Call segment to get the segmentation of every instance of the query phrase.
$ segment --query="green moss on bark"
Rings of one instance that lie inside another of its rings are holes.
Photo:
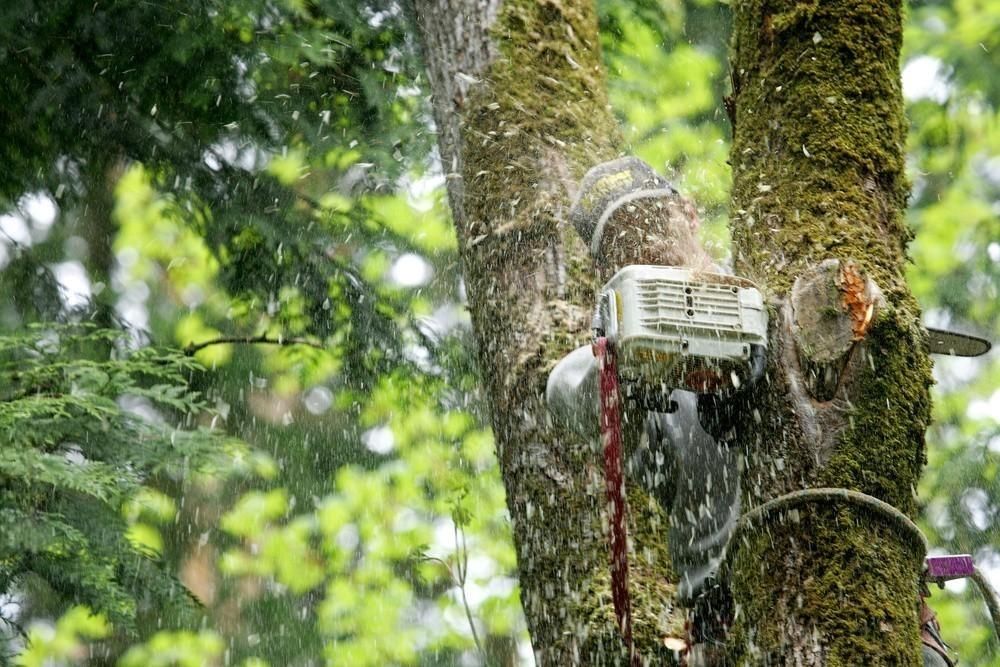
[[[869,332],[865,346],[859,351],[861,374],[852,385],[855,407],[851,412],[839,445],[828,463],[819,473],[818,482],[820,486],[857,488],[886,501],[911,516],[917,511],[914,488],[925,460],[924,433],[930,421],[931,404],[929,395],[931,365],[924,345],[914,344],[918,334],[913,329],[914,323],[900,320],[901,313],[890,312],[878,320]]]
[[[849,503],[813,504],[782,514],[747,533],[731,547],[733,594],[741,611],[729,644],[735,664],[762,664],[871,665],[921,665],[917,625],[918,575],[923,554],[915,550],[911,537],[880,515]],[[809,443],[796,436],[794,418],[775,404],[761,406],[772,421],[772,432],[781,436],[757,443],[747,479],[757,480],[748,486],[752,504],[800,486],[851,488],[879,497],[912,516],[915,511],[913,488],[923,462],[923,432],[929,419],[928,359],[894,313],[882,316],[869,331],[865,346],[857,350],[856,375],[850,379],[853,410],[843,403],[828,409],[846,410],[835,450],[826,465],[816,466]],[[765,462],[781,458],[788,473],[783,480],[769,476]]]
[[[902,271],[908,234],[902,214],[908,192],[903,159],[905,131],[898,62],[902,33],[899,1],[801,3],[794,0],[738,2],[734,33],[736,119],[732,157],[734,168],[734,240],[739,268],[769,285],[775,292],[784,293],[801,269],[828,257],[855,258],[884,290],[903,292]]]
[[[664,666],[679,664],[679,654],[669,647],[686,638],[686,612],[675,605],[676,583],[666,543],[667,516],[649,495],[634,487],[628,491],[629,513],[629,538],[632,545],[629,556],[633,629],[637,650],[646,664]],[[592,572],[588,581],[589,587],[584,598],[587,629],[582,654],[604,656],[603,664],[629,664],[618,630],[612,602],[610,572],[609,567],[601,567]]]
[[[616,157],[619,135],[606,98],[593,3],[576,0],[505,0],[491,30],[499,55],[458,104],[462,111],[461,212],[456,221],[482,375],[487,384],[500,461],[511,511],[526,617],[542,664],[621,664],[624,656],[611,604],[608,551],[600,520],[606,505],[598,451],[550,427],[542,398],[548,371],[567,352],[588,341],[595,284],[586,249],[564,218],[578,179],[592,165]],[[636,641],[641,653],[662,665],[664,633],[676,631],[681,621],[669,606],[673,583],[665,548],[665,521],[659,531],[644,495],[635,490],[632,539],[635,546],[632,588]]]
[[[767,382],[758,387],[756,425],[741,436],[749,461],[742,480],[749,507],[797,488],[830,486],[854,489],[879,497],[911,515],[915,510],[913,492],[924,457],[924,434],[930,417],[930,366],[919,331],[919,312],[902,279],[909,235],[902,219],[907,193],[903,159],[905,132],[898,59],[901,36],[901,3],[895,0],[800,2],[789,0],[751,0],[735,4],[733,68],[735,75],[733,234],[738,271],[762,283],[774,299],[784,299],[796,277],[827,258],[854,259],[883,291],[887,305],[865,337],[844,360],[845,371],[833,401],[821,401],[804,393],[798,359],[778,317],[772,330],[773,356]],[[783,521],[770,521],[732,548],[733,591],[739,611],[730,648],[736,664],[874,665],[921,664],[917,625],[917,577],[920,554],[880,518],[840,502],[832,506],[806,506]],[[821,450],[818,440],[831,443],[832,451]]]
[[[914,554],[910,540],[880,517],[853,506],[822,507],[817,505],[800,509],[797,513],[769,523],[767,531],[753,534],[740,548],[731,566],[740,574],[735,578],[733,592],[740,605],[740,615],[764,622],[738,623],[730,639],[735,664],[768,665],[802,664],[835,667],[854,667],[858,665],[920,665],[920,643],[916,637],[915,619],[917,612],[919,555]]]

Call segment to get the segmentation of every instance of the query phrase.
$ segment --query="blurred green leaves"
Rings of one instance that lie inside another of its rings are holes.
[[[989,3],[958,1],[916,3],[909,13],[904,40],[903,79],[911,125],[909,137],[909,166],[914,188],[908,218],[915,233],[908,279],[931,322],[984,335],[996,345],[1000,340],[1000,233],[998,210],[1000,195],[1000,93],[995,74],[998,65],[997,36],[990,27],[998,18],[996,7]],[[1000,480],[996,479],[1000,458],[1000,362],[995,351],[977,360],[936,359],[935,422],[928,434],[928,464],[920,490],[932,543],[945,552],[973,554],[985,570],[994,572],[1000,557],[995,547],[1000,526]],[[940,613],[945,639],[956,646],[963,664],[1000,665],[1000,646],[991,632],[984,605],[973,587],[955,584],[931,597],[931,605]]]
[[[514,567],[508,524],[504,521],[505,505],[489,435],[464,411],[440,408],[435,397],[436,381],[384,378],[361,415],[361,422],[373,427],[367,432],[393,454],[376,468],[344,467],[337,473],[331,494],[316,500],[304,513],[293,509],[292,497],[284,489],[246,494],[222,519],[221,527],[241,541],[222,556],[222,568],[233,576],[264,577],[284,587],[290,596],[303,596],[321,585],[315,616],[330,662],[369,665],[414,661],[421,651],[471,649],[471,641],[459,598],[450,594],[455,583],[449,570],[413,555],[432,553],[443,564],[458,554],[457,530],[467,531],[467,549],[479,569],[467,584],[480,590],[477,607],[493,611],[481,619],[488,631],[505,635],[518,627],[517,601],[508,587],[500,596],[486,592],[491,578]],[[453,618],[448,624],[415,625],[413,615],[421,607],[420,598],[429,595],[438,599],[432,617]]]
[[[86,641],[104,638],[110,633],[110,626],[104,616],[92,614],[86,607],[78,606],[72,608],[59,618],[54,627],[36,626],[29,630],[26,650],[17,656],[14,664],[20,667],[47,667],[55,665],[66,665],[79,663],[87,654]]]

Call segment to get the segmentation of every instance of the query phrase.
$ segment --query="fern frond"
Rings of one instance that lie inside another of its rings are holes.
[[[23,449],[15,447],[8,447],[0,451],[0,476],[5,476],[30,489],[40,486],[46,491],[71,491],[91,496],[107,503],[118,503],[123,495],[134,491],[140,482],[136,473],[124,466],[116,466],[96,461],[73,462],[65,456],[51,454],[32,449]]]
[[[30,578],[39,578],[69,603],[83,604],[107,614],[119,629],[129,629],[139,608],[159,609],[181,615],[196,615],[196,604],[181,584],[163,566],[153,554],[143,554],[127,540],[122,508],[129,497],[154,478],[224,465],[229,448],[226,436],[209,430],[182,431],[172,425],[194,422],[194,417],[208,411],[203,397],[187,388],[188,377],[202,369],[195,360],[178,350],[134,349],[125,334],[84,325],[43,324],[30,327],[24,334],[0,336],[0,595],[7,594]]]

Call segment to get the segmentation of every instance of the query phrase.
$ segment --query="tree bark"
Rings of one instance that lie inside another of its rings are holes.
[[[900,4],[890,0],[809,2],[749,0],[735,5],[734,60],[733,230],[737,271],[763,285],[773,305],[769,371],[742,411],[739,443],[748,455],[743,477],[745,508],[814,486],[845,488],[867,493],[913,515],[913,489],[923,462],[923,435],[929,419],[929,364],[914,302],[902,279],[908,235],[901,216],[907,193],[903,167],[904,124],[899,80]],[[434,109],[479,352],[515,536],[524,606],[539,664],[616,664],[624,659],[608,594],[607,554],[602,527],[603,499],[594,444],[579,443],[549,426],[542,397],[546,373],[562,354],[585,341],[594,287],[590,262],[563,217],[575,183],[589,166],[614,157],[617,137],[605,98],[595,18],[587,0],[421,0],[415,6],[434,94]],[[853,501],[823,500],[788,505],[747,523],[730,546],[729,567],[737,607],[728,656],[734,664],[920,664],[917,609],[920,543],[902,522]],[[632,591],[637,642],[648,660],[670,660],[659,642],[679,633],[663,536],[665,519],[638,489],[631,488],[634,542]]]
[[[745,0],[735,4],[733,46],[734,114],[732,222],[737,271],[765,286],[773,305],[768,380],[757,385],[741,431],[748,462],[743,474],[744,507],[752,507],[798,489],[839,486],[873,495],[912,516],[916,509],[914,490],[924,459],[924,433],[929,420],[930,367],[916,305],[904,282],[905,249],[909,236],[902,217],[908,191],[903,156],[905,129],[900,83],[901,3],[897,0],[798,2],[787,0]],[[733,590],[738,614],[729,643],[734,664],[807,665],[921,665],[917,613],[921,545],[901,523],[852,501],[801,502],[751,522],[730,545]]]
[[[492,411],[492,424],[513,527],[523,605],[539,665],[624,664],[623,649],[611,603],[608,547],[601,518],[607,515],[598,443],[587,443],[551,425],[543,397],[548,373],[562,355],[590,340],[589,323],[594,301],[594,272],[583,244],[565,219],[577,181],[590,166],[617,156],[618,132],[607,103],[595,13],[591,0],[415,0],[412,8],[421,36],[433,94],[433,106],[482,374]],[[656,503],[640,489],[630,487],[631,591],[636,647],[650,664],[667,664],[675,658],[663,640],[683,637],[683,614],[671,607],[675,584],[665,545],[666,519]]]

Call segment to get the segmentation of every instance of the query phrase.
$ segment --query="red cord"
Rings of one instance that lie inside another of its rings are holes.
[[[611,510],[610,538],[612,595],[617,620],[629,654],[630,664],[635,667],[640,664],[633,645],[631,608],[628,587],[626,504],[622,458],[622,429],[620,395],[616,362],[613,348],[605,337],[600,337],[594,342],[593,351],[598,361],[600,402],[600,427],[603,449],[607,495]]]

